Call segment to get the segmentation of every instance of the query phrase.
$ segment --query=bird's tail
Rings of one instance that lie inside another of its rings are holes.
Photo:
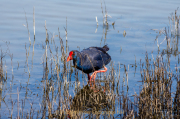
[[[110,50],[108,49],[110,48],[106,45],[102,47],[104,48],[103,49],[106,51]]]

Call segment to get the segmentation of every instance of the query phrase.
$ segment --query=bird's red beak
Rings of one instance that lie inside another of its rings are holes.
[[[67,62],[71,60],[72,60],[72,56],[68,56],[67,61]]]

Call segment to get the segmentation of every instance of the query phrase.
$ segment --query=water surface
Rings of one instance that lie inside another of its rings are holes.
[[[49,35],[49,40],[54,36],[55,44],[60,47],[59,38],[55,36],[60,34],[65,44],[66,37],[65,30],[67,24],[67,29],[68,51],[73,50],[79,50],[92,46],[102,46],[106,44],[110,47],[109,53],[115,66],[119,63],[121,63],[121,82],[123,82],[123,77],[125,77],[123,64],[130,67],[128,73],[129,96],[134,94],[134,92],[139,92],[139,85],[138,81],[141,81],[139,63],[144,61],[146,52],[148,53],[151,58],[155,58],[159,50],[166,49],[167,45],[164,41],[164,36],[160,37],[157,42],[155,39],[158,34],[159,33],[151,29],[157,29],[159,30],[169,26],[169,21],[168,17],[179,7],[180,1],[176,0],[171,1],[165,0],[158,0],[160,1],[150,0],[146,1],[140,0],[136,1],[130,0],[122,1],[124,0],[118,0],[110,1],[112,0],[100,1],[95,0],[85,1],[81,0],[77,1],[61,1],[57,0],[51,1],[34,1],[36,0],[26,1],[19,0],[13,1],[8,0],[4,1],[1,1],[0,10],[0,37],[1,35],[0,41],[2,53],[6,54],[3,60],[3,65],[4,71],[7,71],[7,82],[3,85],[2,98],[7,99],[11,98],[15,103],[17,100],[17,87],[24,87],[20,89],[20,99],[18,100],[24,99],[25,92],[29,90],[35,95],[42,92],[41,87],[42,87],[43,71],[44,70],[43,63],[43,58],[46,50],[44,49],[46,37],[45,22]],[[11,108],[11,101],[7,101],[1,102],[1,117],[5,118],[9,116]],[[179,55],[175,56],[171,55],[171,67],[173,70],[179,59]],[[105,15],[105,10],[109,16],[108,19],[109,27],[103,25],[103,15]],[[34,41],[33,20],[33,8],[35,8],[35,39]],[[39,101],[34,101],[31,92],[28,97],[30,101],[28,102],[34,102],[38,104]],[[53,54],[56,55],[55,49],[51,43],[50,44]],[[13,118],[17,116],[17,110],[12,111]],[[131,66],[129,65],[137,63],[137,68]],[[97,26],[95,17],[97,17],[99,26]],[[31,46],[29,40],[28,29],[30,34]],[[49,52],[49,64],[51,61],[51,56]],[[61,55],[60,48],[59,50],[59,61]],[[124,31],[127,32],[125,36],[123,35]],[[70,94],[73,95],[73,91],[71,90]],[[115,21],[115,25],[110,25]],[[76,81],[73,77],[71,81]],[[104,10],[102,15],[102,8]],[[28,28],[26,27],[28,22]],[[60,60],[59,63],[63,63]],[[26,104],[30,106],[30,103]],[[2,110],[6,109],[6,111]]]

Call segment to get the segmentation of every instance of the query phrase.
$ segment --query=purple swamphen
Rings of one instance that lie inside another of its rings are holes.
[[[95,83],[96,74],[100,72],[106,72],[107,70],[108,69],[104,66],[106,65],[111,61],[111,57],[107,52],[109,49],[110,48],[106,45],[102,47],[90,47],[86,49],[85,49],[80,52],[76,50],[73,50],[69,52],[69,55],[67,59],[67,62],[71,60],[73,60],[73,63],[76,68],[80,70],[81,70],[88,75],[88,79],[90,83],[91,86],[91,80]],[[103,70],[98,70],[102,68],[103,68],[105,69]],[[93,71],[93,73],[91,76],[88,74],[92,73]],[[91,78],[95,77],[94,78],[94,79]]]

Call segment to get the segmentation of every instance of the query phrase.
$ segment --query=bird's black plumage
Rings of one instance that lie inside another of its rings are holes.
[[[73,52],[73,63],[76,68],[83,71],[83,72],[88,74],[95,71],[100,69],[104,67],[106,65],[111,61],[111,57],[107,52],[109,49],[107,45],[103,46],[105,47],[90,47],[86,49],[85,49],[80,52],[76,50],[71,51]]]

